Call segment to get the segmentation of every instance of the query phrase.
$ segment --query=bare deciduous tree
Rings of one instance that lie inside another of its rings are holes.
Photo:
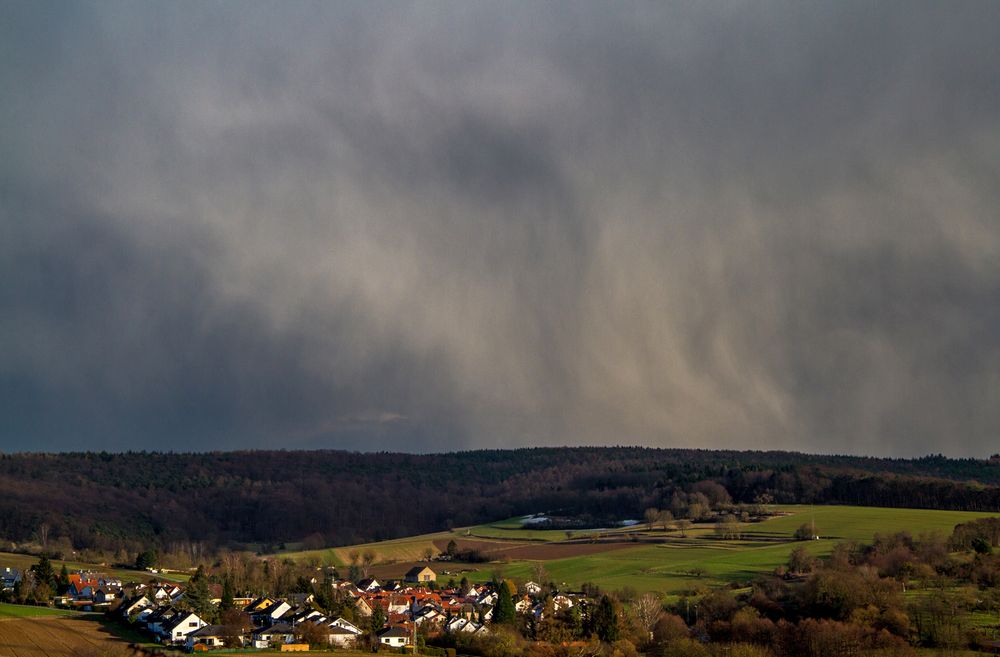
[[[361,557],[362,561],[362,571],[365,578],[369,577],[371,567],[374,563],[376,558],[376,554],[373,550],[369,549],[364,551]]]
[[[543,587],[549,580],[549,575],[544,566],[544,562],[538,561],[532,564],[532,571],[533,581]]]
[[[634,602],[632,607],[636,620],[642,629],[648,632],[650,638],[652,638],[652,631],[662,612],[662,603],[660,597],[652,593],[646,593],[640,597]]]
[[[644,513],[644,518],[646,522],[648,531],[652,531],[654,523],[658,521],[660,510],[651,507],[646,509]]]
[[[673,522],[674,521],[674,517],[672,512],[668,510],[661,510],[658,514],[657,518],[657,522],[661,525],[664,532],[668,531],[668,529]]]

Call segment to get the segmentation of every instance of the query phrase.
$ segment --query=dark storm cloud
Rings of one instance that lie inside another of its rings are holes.
[[[1000,7],[992,3],[859,3],[513,4],[10,3],[0,33],[0,194],[0,449],[314,447],[427,451],[497,445],[608,443],[909,454],[984,455],[1000,433],[1000,90]]]

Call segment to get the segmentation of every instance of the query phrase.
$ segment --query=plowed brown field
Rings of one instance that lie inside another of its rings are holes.
[[[113,637],[103,630],[98,622],[81,618],[48,617],[44,618],[24,618],[0,620],[0,657],[125,657],[139,654],[127,649],[127,644]]]

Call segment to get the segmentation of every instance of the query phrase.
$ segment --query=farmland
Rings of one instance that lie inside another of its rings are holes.
[[[52,609],[48,607],[20,605],[0,603],[0,620],[7,620],[11,619],[62,616],[71,615],[75,613],[62,610]]]
[[[531,579],[540,562],[551,580],[575,588],[588,581],[610,590],[625,588],[676,593],[696,585],[718,586],[746,580],[785,563],[793,549],[804,545],[814,557],[829,554],[835,544],[842,541],[870,542],[876,533],[910,532],[913,536],[935,532],[947,536],[956,524],[993,514],[969,512],[864,507],[787,505],[773,507],[777,515],[762,522],[744,524],[741,540],[720,540],[711,525],[695,525],[683,535],[677,530],[646,529],[645,525],[624,529],[579,531],[569,535],[559,530],[522,529],[519,517],[494,523],[390,541],[319,551],[288,554],[295,559],[330,555],[343,565],[352,551],[373,550],[377,556],[372,573],[381,577],[398,577],[421,558],[428,547],[438,554],[451,539],[462,547],[477,547],[494,561],[487,564],[435,564],[435,569],[449,572],[444,578],[465,576],[474,581],[486,581],[499,571],[512,578]],[[793,541],[793,533],[803,524],[814,525],[820,539],[806,542]]]
[[[0,657],[98,657],[104,655],[126,656],[134,654],[126,645],[107,632],[100,623],[83,615],[16,617],[25,607],[9,615],[0,617]],[[0,613],[11,610],[0,609]]]

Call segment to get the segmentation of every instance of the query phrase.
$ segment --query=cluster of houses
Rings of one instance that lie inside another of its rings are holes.
[[[69,586],[63,594],[55,596],[54,602],[57,606],[68,607],[87,611],[106,610],[122,599],[124,586],[121,580],[117,578],[90,572],[83,571],[68,574]],[[159,594],[163,600],[171,594],[179,595],[179,588],[175,585],[163,584]]]
[[[190,650],[203,650],[221,647],[268,648],[301,641],[303,624],[308,623],[312,637],[321,636],[333,647],[354,648],[370,626],[370,619],[379,609],[386,624],[375,633],[375,639],[386,648],[411,648],[418,630],[427,637],[442,633],[487,634],[498,594],[490,585],[469,584],[463,591],[456,588],[436,589],[427,585],[437,580],[431,568],[418,566],[410,570],[402,581],[380,582],[372,577],[354,583],[340,580],[330,583],[353,605],[353,621],[342,617],[330,618],[312,606],[313,595],[301,594],[282,599],[269,597],[235,598],[233,604],[244,612],[251,626],[210,625],[196,613],[185,608],[183,587],[175,583],[161,582],[123,584],[120,580],[89,572],[70,573],[67,592],[57,596],[55,602],[62,606],[88,610],[114,609],[117,615],[165,644],[183,646]],[[540,599],[541,586],[529,581],[515,600],[515,609],[520,613],[541,616],[544,606]],[[556,595],[552,600],[557,611],[570,608],[580,601],[569,595]],[[21,574],[13,569],[0,569],[3,587],[12,587]]]
[[[368,619],[380,608],[385,626],[374,634],[376,639],[384,647],[403,648],[412,647],[418,627],[427,634],[439,632],[486,632],[496,595],[483,586],[471,586],[464,592],[453,590],[435,591],[420,585],[435,581],[436,575],[430,568],[418,567],[408,572],[404,580],[382,583],[371,577],[356,583],[338,581],[331,584],[353,602],[355,623],[343,617],[330,618],[311,606],[312,595],[301,595],[282,599],[265,596],[254,599],[236,598],[233,603],[244,612],[253,626],[249,628],[209,624],[195,613],[183,608],[183,591],[179,589],[166,591],[160,584],[147,587],[136,585],[115,610],[119,616],[150,634],[164,644],[181,645],[190,650],[201,650],[227,646],[264,649],[300,641],[303,624],[310,623],[313,636],[322,635],[332,647],[353,648],[365,632],[358,624],[368,626],[359,619]]]
[[[123,582],[118,578],[86,571],[79,571],[68,575],[68,586],[64,592],[53,597],[53,602],[58,606],[87,611],[108,609],[121,599],[123,588]],[[20,569],[3,565],[0,569],[0,592],[12,592],[24,576]]]

